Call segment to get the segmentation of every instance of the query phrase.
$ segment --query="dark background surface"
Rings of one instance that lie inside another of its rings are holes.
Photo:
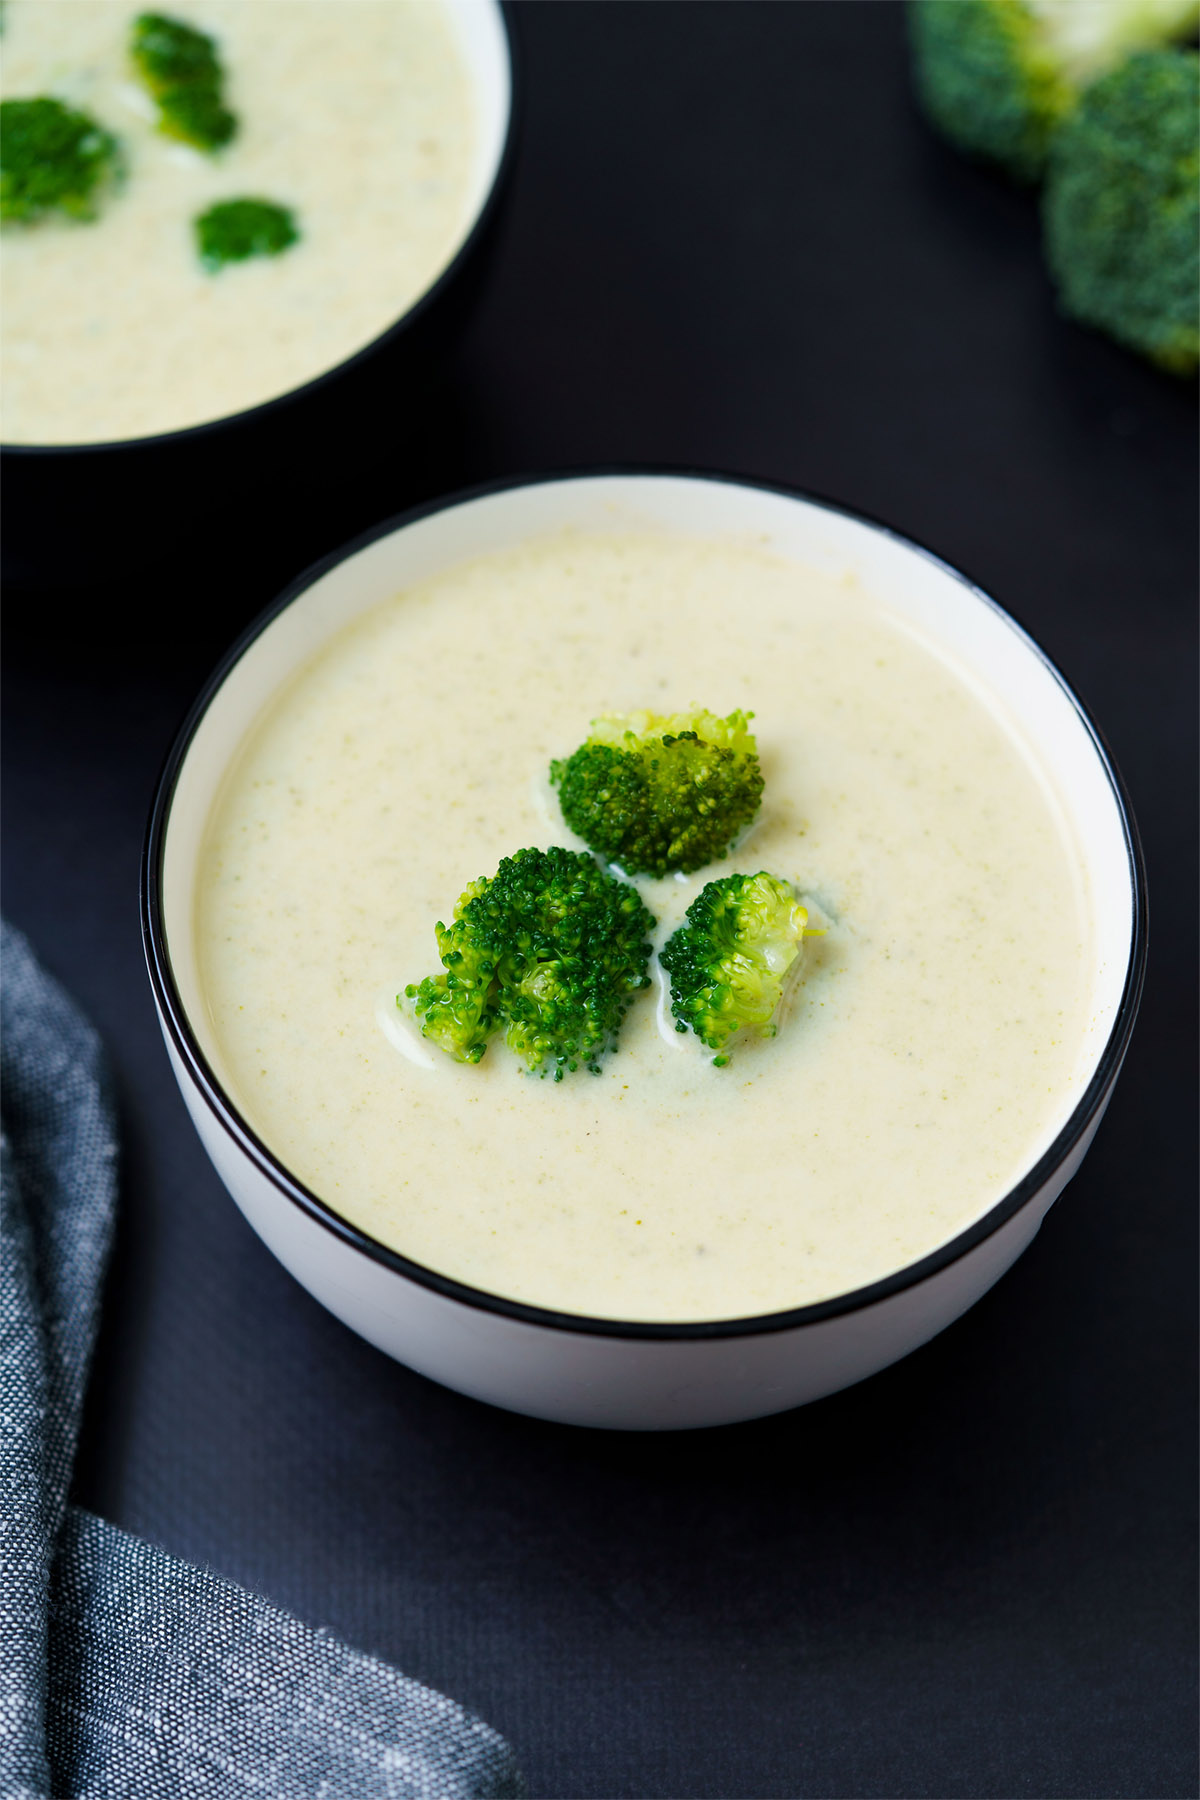
[[[150,792],[177,721],[232,632],[313,556],[419,496],[384,466],[349,495],[336,491],[336,446],[323,501],[264,519],[241,555],[182,544],[177,562],[69,596],[9,594],[6,665],[5,908],[103,1029],[118,1068],[126,1159],[123,1210],[75,1493],[112,1520],[225,1573],[462,1699],[511,1737],[534,1796],[1186,1796],[1194,1794],[1194,653],[1195,393],[1058,318],[1040,264],[1034,201],[958,159],[924,130],[907,93],[902,10],[897,4],[717,4],[540,4],[520,9],[527,106],[515,184],[489,290],[452,369],[439,425],[420,424],[392,394],[399,433],[421,437],[423,494],[503,474],[626,459],[710,466],[804,485],[880,516],[965,567],[1032,629],[1096,712],[1132,790],[1149,861],[1153,944],[1145,1005],[1124,1075],[1090,1158],[1022,1262],[962,1322],[890,1372],[808,1409],[747,1426],[676,1437],[587,1433],[505,1415],[442,1390],[384,1359],[329,1317],[270,1259],[223,1191],[188,1123],[157,1033],[138,940],[137,861]]]

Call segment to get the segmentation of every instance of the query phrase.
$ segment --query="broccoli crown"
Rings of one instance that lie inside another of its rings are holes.
[[[689,872],[724,856],[731,842],[759,809],[763,787],[755,740],[748,728],[752,715],[737,710],[723,719],[700,708],[663,717],[644,712],[594,719],[590,738],[567,759],[551,763],[550,780],[559,787],[562,814],[568,826],[599,854],[632,873],[660,877],[674,870]]]
[[[599,1074],[599,1056],[614,1047],[631,995],[648,986],[649,934],[656,922],[632,887],[603,871],[591,855],[559,849],[523,849],[501,862],[495,876],[474,881],[458,900],[453,924],[435,927],[444,972],[405,989],[426,1036],[457,1061],[479,1063],[489,1039],[503,1025],[508,1045],[534,1070],[559,1080],[582,1065]]]
[[[194,220],[197,247],[201,262],[206,269],[215,272],[228,263],[256,256],[275,256],[299,240],[300,234],[291,210],[265,200],[253,198],[241,198],[217,203]]]
[[[928,117],[958,148],[1004,166],[1018,181],[1033,182],[1042,175],[1052,135],[1089,82],[1134,49],[1159,46],[1193,29],[1200,11],[1194,0],[1008,0],[918,0],[909,8],[917,90]]]
[[[763,1036],[774,1035],[776,1014],[786,976],[801,951],[808,916],[788,884],[765,871],[753,875],[735,874],[709,882],[688,908],[684,920],[661,952],[660,961],[670,977],[672,1010],[679,1030],[693,1029],[705,1045],[719,1053],[713,1060],[719,1067],[729,1062],[723,1048],[737,1031],[748,1028]]]
[[[1179,374],[1195,371],[1200,348],[1200,57],[1186,49],[1138,53],[1092,86],[1057,137],[1052,150],[1043,205],[1046,256],[1064,311]]]
[[[132,59],[144,82],[160,106],[160,127],[165,133],[208,151],[229,143],[238,128],[235,116],[223,103],[224,76],[212,38],[181,21],[162,14],[143,13],[134,20],[130,47]]]
[[[1070,103],[1070,90],[1041,39],[1035,17],[1023,0],[919,0],[909,9],[917,89],[925,111],[940,131],[960,149],[1003,165],[1018,181],[1034,181],[1041,173],[1051,133]]]
[[[85,113],[73,110],[51,97],[6,100],[0,106],[0,221],[25,223],[56,210],[81,221],[95,217],[97,189],[118,170],[118,141]]]

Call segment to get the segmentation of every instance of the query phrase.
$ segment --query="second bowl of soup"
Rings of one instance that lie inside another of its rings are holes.
[[[137,11],[118,0],[13,0],[5,13],[4,101],[46,96],[91,119],[116,142],[118,175],[94,195],[90,219],[57,209],[6,224],[1,247],[5,301],[0,327],[3,439],[10,525],[5,564],[21,580],[99,572],[114,555],[122,567],[188,538],[193,558],[216,533],[231,547],[233,502],[249,502],[262,518],[270,499],[338,481],[386,453],[400,489],[414,465],[431,382],[473,293],[511,144],[512,56],[502,8],[489,0],[180,0],[168,17],[216,57],[233,136],[211,150],[178,138],[133,58]],[[284,248],[215,265],[203,258],[197,222],[223,206],[249,199],[285,209],[293,238]]]

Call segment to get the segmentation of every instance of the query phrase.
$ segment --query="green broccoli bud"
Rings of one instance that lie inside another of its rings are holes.
[[[217,203],[194,220],[198,253],[205,268],[214,273],[229,262],[245,260],[252,256],[276,256],[299,240],[300,234],[293,215],[289,209],[261,199],[243,198]]]
[[[1194,51],[1168,50],[1136,55],[1091,87],[1052,145],[1043,210],[1046,257],[1064,312],[1181,375],[1195,372],[1200,351],[1200,59]]]
[[[646,712],[604,716],[593,721],[591,736],[567,759],[551,763],[550,781],[559,788],[563,820],[593,850],[631,874],[662,876],[674,870],[689,872],[724,857],[731,842],[758,812],[763,788],[755,740],[748,727],[752,714],[735,711],[723,719],[700,708],[681,714],[660,717]]]
[[[525,849],[502,861],[494,877],[475,880],[458,900],[452,925],[435,927],[443,972],[405,988],[425,1036],[458,1062],[479,1063],[493,1034],[504,1026],[507,1044],[535,1071],[559,1081],[582,1066],[598,1075],[600,1055],[614,1047],[632,994],[648,986],[649,934],[656,922],[632,887],[603,871],[590,855],[557,848]]]
[[[764,1037],[775,1035],[777,1014],[786,976],[802,950],[808,915],[788,884],[765,871],[753,875],[735,874],[709,882],[686,911],[684,924],[676,930],[661,953],[660,962],[670,977],[672,1009],[679,1031],[693,1030],[707,1047],[716,1051],[715,1066],[727,1065],[725,1046],[738,1031],[751,1030]]]
[[[204,150],[214,150],[227,144],[237,132],[237,118],[223,103],[224,74],[212,38],[181,21],[162,14],[144,13],[133,22],[130,50],[135,67],[160,108],[160,131]]]
[[[53,97],[5,100],[0,106],[0,221],[28,223],[54,210],[81,221],[95,218],[97,195],[103,184],[119,172],[118,141],[86,113],[72,110]]]
[[[1036,182],[1043,172],[1051,139],[1087,85],[1134,50],[1160,46],[1193,31],[1200,13],[1196,0],[992,0],[916,0],[909,12],[917,91],[929,119],[960,149],[999,164],[1020,182]]]

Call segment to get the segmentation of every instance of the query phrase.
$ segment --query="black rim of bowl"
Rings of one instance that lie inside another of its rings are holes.
[[[153,800],[140,873],[143,942],[152,989],[173,1046],[216,1121],[274,1187],[316,1223],[375,1262],[421,1286],[479,1310],[541,1327],[594,1336],[676,1341],[741,1337],[790,1330],[866,1309],[923,1282],[966,1255],[1016,1216],[1069,1158],[1104,1105],[1120,1071],[1141,999],[1147,952],[1147,907],[1144,856],[1126,789],[1097,725],[1055,664],[1011,615],[969,578],[930,549],[862,511],[789,485],[700,468],[607,465],[602,467],[499,479],[415,506],[367,530],[302,572],[241,635],[208,679],[184,721],[168,755]],[[812,1304],[743,1318],[667,1323],[589,1317],[498,1296],[436,1272],[383,1245],[337,1213],[294,1176],[243,1120],[208,1064],[193,1033],[173,978],[162,912],[163,861],[170,810],[179,774],[201,720],[234,666],[281,613],[328,572],[372,544],[424,518],[508,491],[614,477],[700,481],[747,488],[801,501],[867,526],[939,568],[1006,622],[1049,673],[1077,714],[1107,777],[1123,827],[1132,900],[1132,929],[1124,985],[1112,1028],[1087,1088],[1051,1145],[1024,1177],[979,1219],[929,1255],[871,1284]]]
[[[5,457],[29,458],[82,457],[103,453],[159,450],[177,443],[199,441],[205,436],[258,421],[304,401],[411,332],[456,281],[485,234],[498,207],[515,155],[521,89],[513,0],[495,0],[507,52],[510,90],[504,137],[491,182],[467,232],[452,257],[432,282],[394,322],[353,353],[298,385],[246,408],[177,429],[136,437],[57,444],[14,442],[0,445]]]

